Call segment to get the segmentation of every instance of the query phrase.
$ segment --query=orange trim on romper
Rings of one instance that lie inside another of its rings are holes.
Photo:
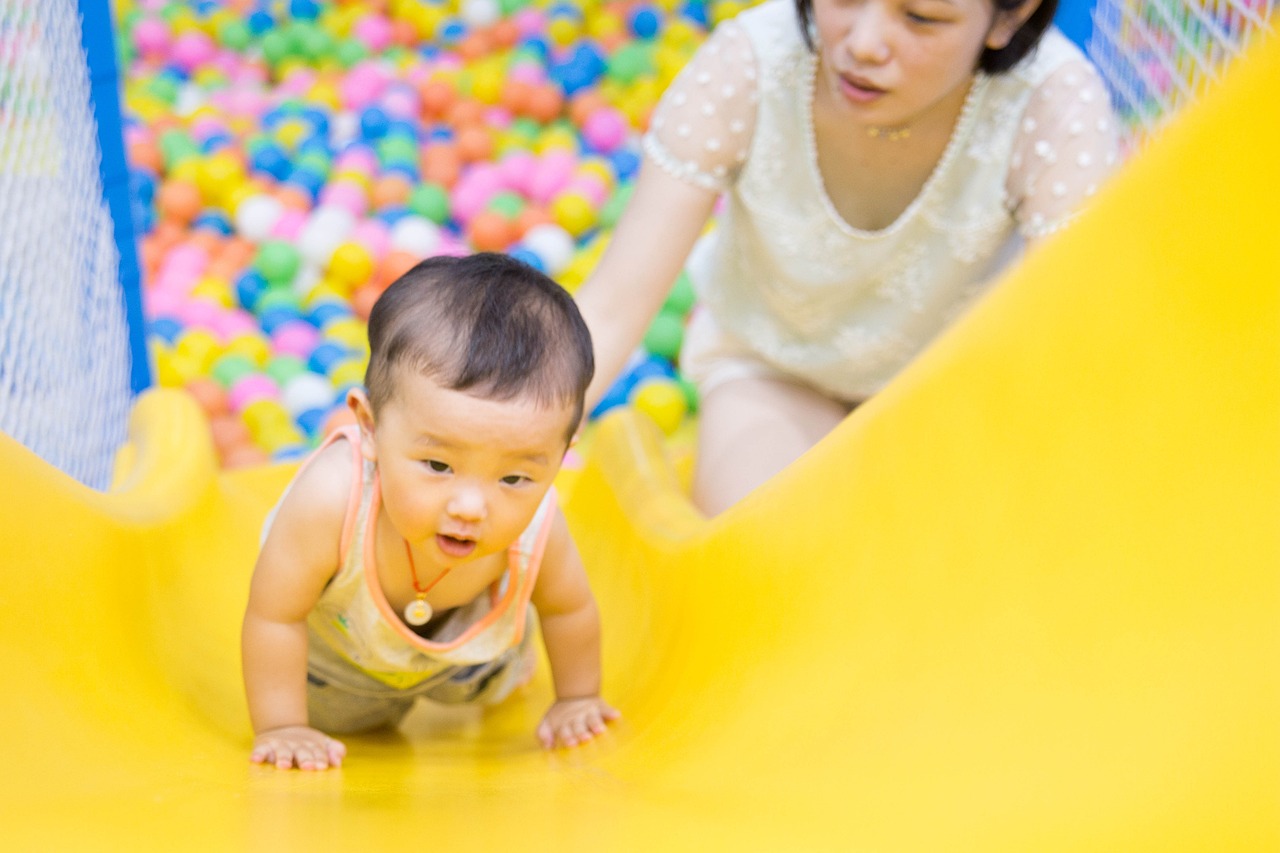
[[[508,585],[506,594],[487,614],[452,641],[439,643],[427,640],[410,630],[393,610],[380,585],[376,569],[375,542],[376,522],[381,501],[379,475],[375,471],[372,495],[365,532],[365,579],[372,600],[385,619],[403,639],[422,651],[452,652],[472,639],[500,618],[517,598],[517,593],[527,604],[539,564],[533,562],[534,554],[540,558],[553,516],[549,512],[538,535],[534,551],[530,558],[530,568],[523,583],[519,582],[518,562],[520,554],[515,544],[508,549],[508,571],[517,581]],[[522,607],[515,617],[515,644],[523,638],[526,608]],[[494,598],[496,581],[491,588],[491,602]]]

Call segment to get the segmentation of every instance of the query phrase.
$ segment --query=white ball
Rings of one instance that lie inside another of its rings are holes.
[[[496,0],[463,0],[460,9],[460,16],[470,27],[479,28],[489,27],[498,21],[502,15],[500,3]]]
[[[275,198],[262,194],[257,194],[245,198],[237,207],[234,214],[235,226],[240,235],[254,242],[261,242],[267,238],[283,214],[284,210],[283,204]]]
[[[342,208],[330,205],[322,205],[313,211],[302,228],[298,241],[298,249],[304,260],[314,266],[321,268],[326,267],[334,251],[346,238],[355,227],[356,221],[353,214]]]
[[[295,418],[301,413],[312,409],[327,408],[334,403],[335,389],[328,380],[314,373],[308,371],[300,373],[285,384],[281,394],[281,402],[285,409]]]
[[[393,249],[404,251],[423,257],[433,256],[438,250],[441,243],[441,230],[436,224],[425,217],[411,215],[403,217],[394,224],[390,233],[390,244]]]
[[[541,259],[548,274],[553,277],[565,269],[572,261],[576,251],[576,243],[572,235],[562,227],[554,224],[542,224],[532,228],[523,236],[522,244]]]
[[[304,259],[291,285],[294,293],[304,298],[319,284],[323,277],[323,271]]]

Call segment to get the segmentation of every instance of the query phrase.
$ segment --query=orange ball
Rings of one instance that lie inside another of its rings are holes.
[[[236,415],[228,413],[221,413],[210,418],[210,431],[214,445],[220,454],[238,445],[251,444],[251,437],[247,425]]]
[[[470,99],[458,100],[448,111],[447,122],[457,129],[470,125],[483,126],[484,120],[485,107],[481,102]]]
[[[368,284],[357,289],[350,300],[351,307],[355,314],[362,320],[367,321],[374,305],[381,294],[382,289],[373,284]]]
[[[463,162],[470,163],[486,161],[492,158],[494,147],[494,143],[491,135],[487,129],[477,125],[463,127],[457,131],[455,139],[458,154]]]
[[[273,196],[287,209],[308,212],[313,208],[313,201],[303,188],[288,184],[283,184],[274,189]]]
[[[576,126],[582,127],[590,115],[597,110],[610,104],[597,90],[586,89],[580,91],[574,95],[569,104],[569,117]]]
[[[428,146],[423,152],[420,164],[425,181],[436,183],[446,188],[451,188],[458,181],[462,164],[462,160],[455,146],[447,142],[436,142]]]
[[[390,174],[379,178],[375,181],[371,189],[371,202],[374,209],[379,209],[406,204],[413,190],[413,186],[408,179],[401,175]]]
[[[563,108],[563,97],[559,89],[553,84],[536,85],[530,94],[527,115],[532,118],[542,123],[549,123],[559,116]]]
[[[402,250],[391,250],[382,260],[379,266],[376,279],[379,291],[385,290],[393,282],[422,260],[420,256],[414,253]]]
[[[424,116],[430,118],[439,118],[448,113],[457,99],[457,94],[453,86],[447,82],[439,79],[432,79],[424,82],[418,87]]]
[[[517,239],[521,238],[535,226],[554,223],[554,219],[546,209],[530,203],[516,217],[513,224]]]
[[[493,24],[489,31],[490,38],[498,46],[504,48],[511,48],[520,40],[520,32],[519,27],[511,18],[503,18]]]
[[[529,102],[533,89],[532,85],[524,81],[508,79],[504,82],[500,98],[500,105],[515,115],[523,115],[527,113],[529,108]]]
[[[194,398],[206,415],[212,418],[229,413],[229,405],[226,392],[219,383],[208,377],[197,377],[187,382],[185,388]]]
[[[339,408],[335,408],[326,419],[322,427],[321,432],[323,436],[327,436],[331,433],[345,426],[354,426],[357,422],[354,414],[348,407],[344,406]]]
[[[516,230],[513,223],[505,217],[494,211],[481,211],[472,217],[467,227],[467,235],[473,247],[478,251],[499,252],[507,248],[516,238]]]
[[[494,46],[491,37],[483,31],[476,30],[469,33],[458,42],[455,49],[459,56],[466,61],[474,61],[492,52]]]
[[[144,168],[156,175],[162,174],[164,164],[163,156],[159,147],[155,142],[149,139],[136,139],[129,145],[127,158],[132,164]]]
[[[164,182],[159,191],[158,206],[163,216],[168,220],[186,225],[193,221],[199,214],[203,206],[199,186],[193,181],[171,179]]]
[[[247,468],[265,464],[270,461],[270,457],[261,449],[250,443],[235,445],[226,449],[221,455],[223,467],[229,469]]]

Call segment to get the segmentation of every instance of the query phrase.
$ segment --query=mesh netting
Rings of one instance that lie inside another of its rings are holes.
[[[1139,144],[1154,134],[1167,118],[1198,95],[1220,72],[1226,61],[1238,54],[1255,33],[1270,26],[1278,0],[1097,0],[1093,15],[1094,29],[1087,49],[1111,87],[1117,108],[1124,120],[1130,146]]]
[[[79,16],[74,0],[0,0],[0,428],[54,465],[87,485],[103,489],[109,484],[114,453],[124,439],[130,395],[127,336],[111,218],[102,199],[98,143],[91,105],[88,69],[81,44]]]

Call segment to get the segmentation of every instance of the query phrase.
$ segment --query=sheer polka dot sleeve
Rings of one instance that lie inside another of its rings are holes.
[[[1117,126],[1104,85],[1094,68],[1085,61],[1070,62],[1053,72],[1033,95],[1023,115],[1014,147],[1007,189],[1020,232],[1027,238],[1043,237],[1063,227],[1094,194],[1116,165],[1118,154]]]
[[[745,160],[753,134],[758,96],[756,62],[747,36],[738,24],[729,20],[717,27],[673,81],[658,103],[642,143],[646,154],[659,166],[676,177],[697,186],[717,191],[726,189]]]

